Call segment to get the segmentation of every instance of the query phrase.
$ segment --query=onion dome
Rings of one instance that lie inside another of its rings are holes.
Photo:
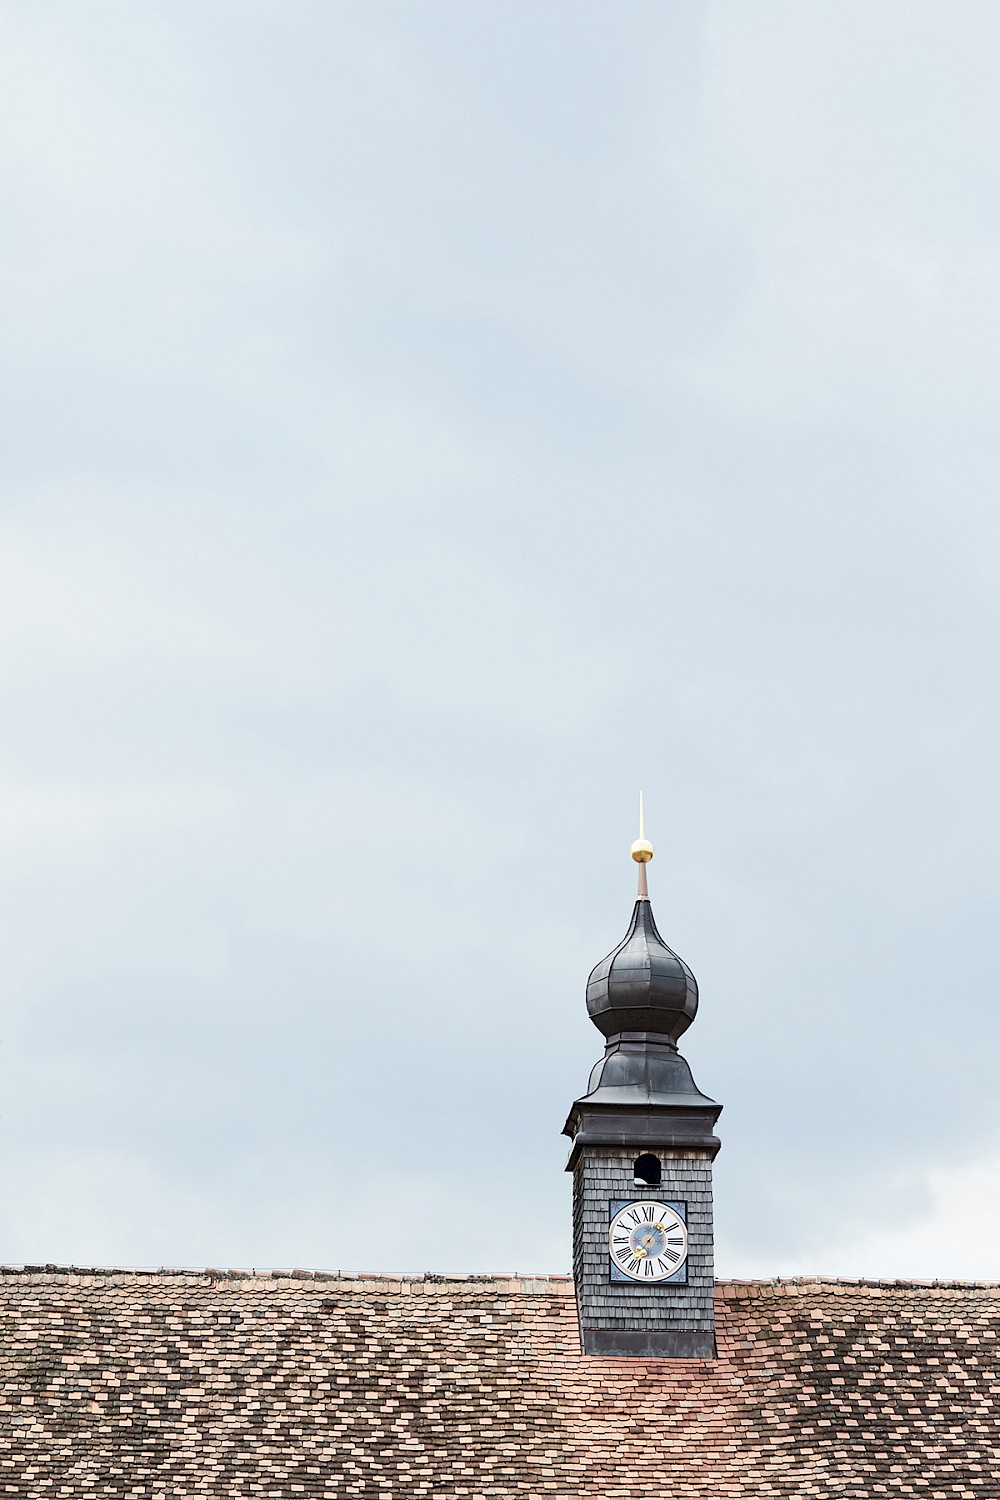
[[[607,1038],[625,1032],[661,1033],[675,1042],[692,1023],[698,1007],[698,985],[688,965],[668,947],[658,932],[647,895],[636,901],[629,930],[620,944],[592,970],[587,987],[587,1008],[593,1022]]]
[[[628,931],[620,944],[592,970],[587,983],[588,1014],[606,1039],[605,1055],[592,1070],[586,1095],[574,1105],[619,1108],[635,1106],[704,1111],[713,1122],[721,1107],[699,1091],[686,1061],[678,1052],[676,1042],[692,1023],[698,1008],[698,985],[690,968],[662,939],[652,914],[648,893],[647,866],[653,855],[653,846],[644,836],[642,805],[640,797],[640,835],[630,850],[639,867],[638,895]],[[572,1112],[566,1133],[576,1136],[578,1122]]]

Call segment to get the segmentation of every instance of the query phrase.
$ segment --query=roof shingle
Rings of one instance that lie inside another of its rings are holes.
[[[0,1495],[31,1497],[325,1497],[581,1497],[598,1500],[680,1490],[691,1500],[917,1495],[933,1500],[1000,1495],[1000,1285],[810,1281],[718,1284],[719,1359],[711,1362],[584,1358],[580,1355],[572,1281],[562,1278],[403,1278],[209,1272],[107,1272],[27,1268],[0,1275]]]

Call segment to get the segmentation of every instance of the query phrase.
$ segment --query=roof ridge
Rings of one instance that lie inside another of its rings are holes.
[[[406,1284],[454,1284],[461,1283],[484,1284],[513,1283],[531,1285],[541,1282],[572,1285],[572,1276],[568,1274],[530,1273],[442,1273],[432,1272],[394,1273],[371,1273],[334,1270],[267,1268],[159,1267],[115,1266],[84,1266],[49,1263],[0,1264],[0,1277],[33,1276],[66,1276],[174,1278],[269,1281],[278,1280],[303,1281]]]
[[[368,1273],[337,1270],[186,1267],[109,1267],[27,1263],[15,1265],[0,1265],[0,1277],[29,1276],[183,1278],[223,1281],[300,1281],[361,1283],[367,1285],[492,1285],[505,1284],[511,1289],[537,1289],[541,1285],[572,1286],[571,1275],[544,1273]],[[761,1278],[717,1278],[716,1289],[724,1296],[737,1297],[742,1289],[753,1292],[766,1288],[774,1292],[814,1287],[865,1289],[1000,1289],[999,1280],[888,1278],[850,1278],[825,1275]]]
[[[927,1289],[965,1289],[969,1288],[1000,1289],[1000,1280],[980,1280],[949,1278],[926,1279],[914,1278],[888,1278],[838,1277],[826,1275],[806,1275],[793,1277],[753,1278],[717,1278],[716,1289],[725,1292],[729,1290],[770,1288],[778,1290],[812,1287],[842,1287],[856,1289],[906,1288]]]

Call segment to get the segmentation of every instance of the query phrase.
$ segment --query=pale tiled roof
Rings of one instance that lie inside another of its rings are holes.
[[[241,1497],[368,1497],[547,1496],[588,1500],[683,1495],[686,1500],[763,1497],[996,1497],[1000,1495],[1000,1293],[998,1285],[840,1282],[723,1283],[718,1286],[719,1360],[708,1362],[583,1358],[579,1352],[572,1284],[566,1278],[396,1278],[208,1272],[105,1272],[27,1268],[0,1273],[0,1496]]]

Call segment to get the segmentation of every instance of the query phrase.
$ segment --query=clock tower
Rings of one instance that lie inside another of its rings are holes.
[[[676,1043],[697,1014],[698,988],[692,971],[661,939],[650,907],[646,873],[654,849],[644,836],[640,803],[640,836],[630,850],[639,867],[639,890],[629,929],[620,944],[592,970],[587,988],[587,1011],[605,1039],[605,1054],[592,1070],[586,1094],[573,1103],[563,1131],[572,1141],[567,1169],[573,1173],[574,1278],[584,1354],[590,1355],[710,1359],[715,1357],[712,1164],[721,1144],[713,1130],[722,1107],[700,1092]]]

